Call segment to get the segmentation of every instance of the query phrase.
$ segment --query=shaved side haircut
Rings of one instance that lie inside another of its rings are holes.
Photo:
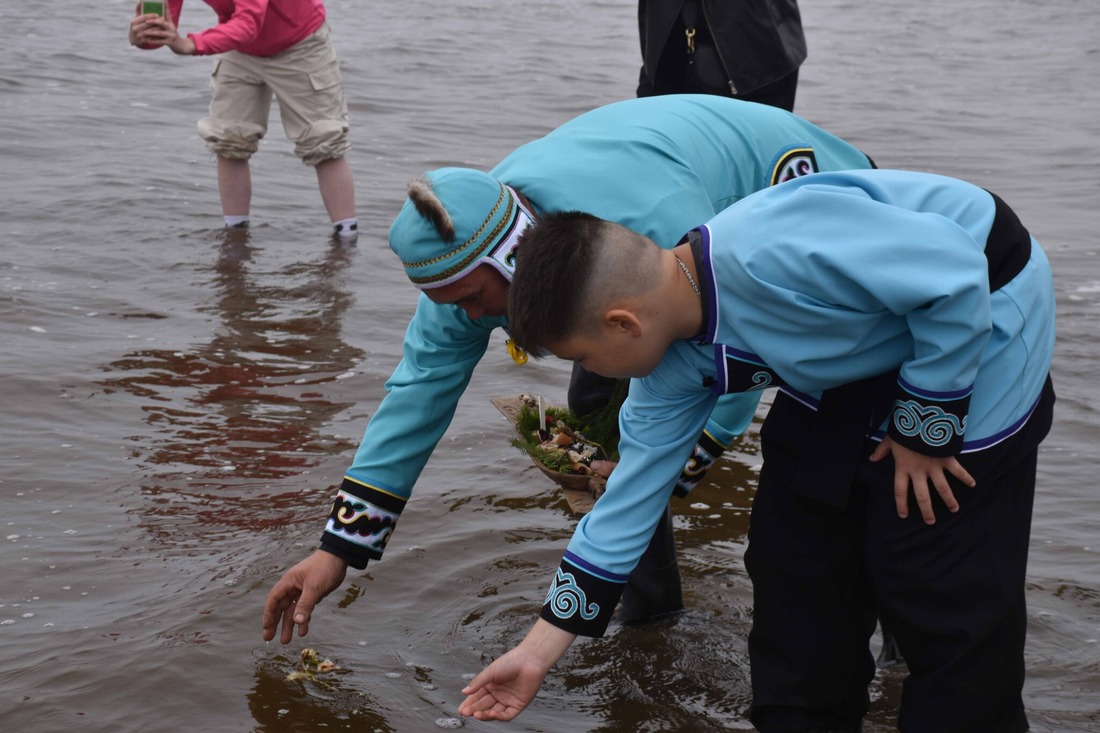
[[[523,234],[516,249],[516,266],[508,297],[509,333],[514,343],[536,358],[549,354],[548,344],[556,343],[575,335],[596,331],[607,306],[619,299],[640,295],[655,287],[659,279],[659,249],[646,238],[626,228],[583,212],[552,212],[542,217]]]

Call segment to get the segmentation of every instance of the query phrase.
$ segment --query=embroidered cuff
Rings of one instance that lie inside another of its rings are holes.
[[[703,480],[713,465],[724,452],[726,447],[717,442],[714,438],[704,431],[686,464],[673,490],[673,494],[678,497],[683,498]]]
[[[330,555],[335,555],[351,567],[357,570],[365,570],[367,562],[371,559],[365,556],[360,548],[338,537],[334,537],[326,532],[321,537],[321,544],[320,548]]]
[[[382,555],[405,504],[405,500],[380,489],[353,481],[345,477],[331,510],[321,542],[323,548],[343,558],[354,568],[365,569],[368,560],[379,559]]]
[[[570,558],[584,562],[567,552],[558,569],[539,616],[557,627],[575,634],[592,637],[602,637],[610,622],[616,605],[625,587],[626,577],[610,575],[599,577],[570,562]]]
[[[760,356],[721,344],[715,344],[715,354],[717,378],[711,389],[719,395],[734,392],[760,391],[768,388],[785,386],[785,383],[773,369],[768,366]]]
[[[959,454],[962,446],[972,388],[952,392],[932,392],[919,389],[898,378],[898,390],[888,431],[889,436],[902,446],[928,456],[942,457]]]

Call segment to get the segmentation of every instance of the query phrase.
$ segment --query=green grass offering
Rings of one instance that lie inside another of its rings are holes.
[[[546,424],[540,426],[537,410],[525,404],[517,414],[516,423],[517,431],[523,436],[511,439],[513,446],[532,457],[549,470],[561,473],[583,475],[591,472],[589,466],[593,460],[608,460],[608,453],[604,446],[592,436],[585,423],[566,408],[550,407],[546,409]]]

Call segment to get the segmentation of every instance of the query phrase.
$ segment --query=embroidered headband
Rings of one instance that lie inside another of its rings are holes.
[[[519,237],[531,222],[533,216],[519,202],[514,191],[487,173],[465,168],[442,168],[421,175],[409,185],[407,198],[389,230],[389,246],[400,259],[410,280],[421,290],[441,287],[459,280],[481,263],[492,265],[510,282],[514,271],[514,250]]]

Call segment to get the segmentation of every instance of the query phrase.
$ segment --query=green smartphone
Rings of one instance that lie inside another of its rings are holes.
[[[164,0],[141,0],[141,14],[155,14],[163,17],[165,14],[165,4]]]

